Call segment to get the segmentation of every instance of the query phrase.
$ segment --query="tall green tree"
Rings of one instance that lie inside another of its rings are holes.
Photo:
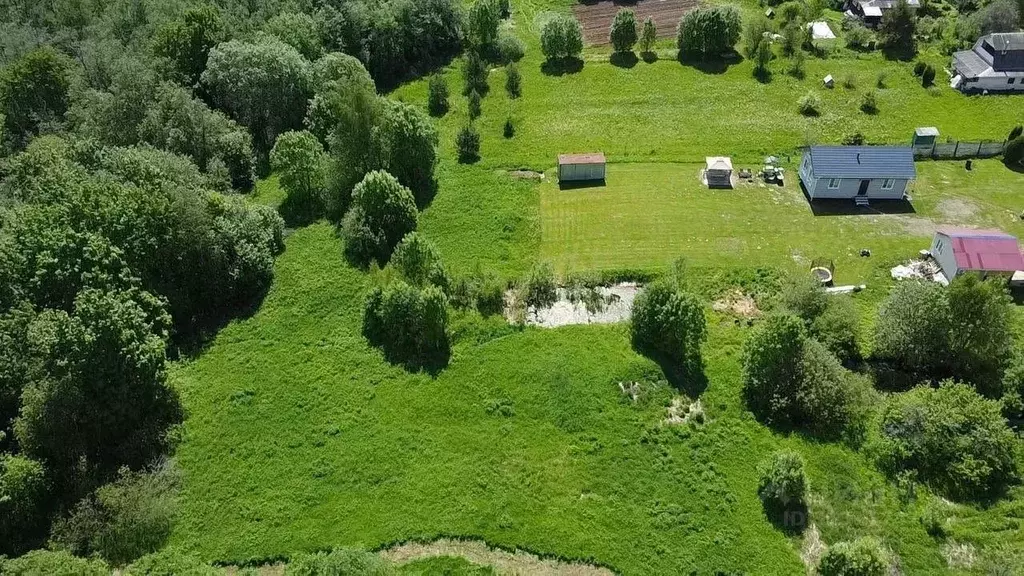
[[[226,27],[217,8],[208,4],[198,4],[185,10],[179,19],[167,23],[157,30],[153,39],[153,50],[156,55],[167,60],[181,83],[191,86],[199,82],[201,76],[206,67],[208,55],[213,47],[227,39]]]
[[[623,53],[632,51],[638,39],[636,18],[633,10],[625,9],[620,9],[613,20],[610,29],[610,41],[615,52]]]
[[[704,58],[716,58],[731,50],[739,40],[742,28],[741,18],[738,10],[731,6],[718,6],[714,7],[702,7],[687,12],[681,19],[677,32],[677,47],[682,55],[699,55]]]
[[[272,169],[280,175],[280,182],[288,196],[287,202],[306,219],[311,219],[326,215],[328,211],[327,180],[328,157],[320,141],[308,131],[288,132],[280,136],[275,144],[270,157]]]
[[[323,44],[319,25],[313,17],[305,13],[285,12],[272,17],[264,24],[262,31],[293,47],[304,57],[311,62],[316,60],[323,54]]]
[[[634,303],[631,324],[631,337],[634,348],[659,360],[667,360],[681,367],[699,370],[701,362],[701,347],[707,336],[707,324],[702,305],[696,297],[678,290],[668,282],[657,282],[645,287],[638,295]]]
[[[29,139],[43,129],[52,128],[63,121],[69,105],[69,94],[73,64],[69,59],[49,46],[38,48],[0,69],[0,115],[4,120],[3,132],[9,143],[18,148],[23,147]]]
[[[646,53],[652,50],[657,40],[657,28],[652,18],[648,17],[644,22],[640,36],[640,43],[641,51]]]
[[[181,420],[182,415],[176,394],[166,383],[165,344],[171,321],[158,298],[142,291],[114,292],[86,289],[77,296],[72,312],[52,310],[41,313],[30,328],[30,341],[37,364],[22,395],[20,415],[15,425],[16,436],[25,453],[45,463],[63,487],[73,489],[93,485],[125,465],[140,467],[166,447],[165,432],[168,426]]]
[[[382,171],[372,171],[352,190],[352,204],[342,223],[342,234],[345,240],[345,250],[348,256],[359,264],[366,265],[373,261],[383,264],[388,262],[395,247],[405,235],[416,229],[418,214],[412,192],[404,186],[392,175]]]
[[[896,4],[884,13],[879,31],[879,36],[883,47],[895,55],[902,58],[911,58],[916,52],[916,16],[905,0],[897,0]]]
[[[237,121],[248,128],[252,134],[254,146],[264,163],[276,138],[282,132],[301,128],[306,111],[307,101],[310,95],[310,64],[292,47],[278,40],[265,37],[254,43],[231,41],[219,45],[211,51],[202,80],[219,106],[226,110]]]

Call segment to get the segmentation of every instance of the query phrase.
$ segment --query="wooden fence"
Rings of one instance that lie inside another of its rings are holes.
[[[939,142],[929,145],[919,145],[914,147],[914,158],[949,159],[988,158],[1002,155],[1007,142],[989,141],[971,142],[954,141],[950,142]]]

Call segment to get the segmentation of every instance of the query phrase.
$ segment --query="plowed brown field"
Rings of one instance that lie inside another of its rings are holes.
[[[585,41],[589,44],[601,45],[609,43],[609,29],[616,13],[622,8],[629,8],[635,10],[638,27],[649,17],[653,18],[659,38],[671,37],[675,35],[678,22],[683,14],[698,5],[698,0],[641,0],[634,2],[619,0],[598,0],[578,3],[573,9],[583,28]]]

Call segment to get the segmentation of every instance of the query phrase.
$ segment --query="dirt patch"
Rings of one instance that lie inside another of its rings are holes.
[[[894,217],[901,225],[903,230],[901,232],[911,236],[933,236],[939,225],[931,219],[915,216],[907,216],[899,215]]]
[[[800,553],[801,558],[807,569],[807,574],[811,575],[816,573],[817,566],[821,558],[827,550],[827,547],[821,538],[820,532],[815,524],[811,523],[805,532],[803,538],[803,542]]]
[[[964,220],[970,218],[976,214],[978,210],[978,206],[969,200],[959,199],[948,199],[940,201],[936,209],[948,220],[960,223]]]
[[[634,9],[638,23],[642,23],[649,17],[654,20],[659,38],[667,38],[675,36],[678,23],[684,13],[698,5],[697,0],[641,0],[635,3],[621,0],[602,0],[598,1],[587,1],[574,5],[573,10],[583,27],[584,39],[588,44],[599,45],[609,44],[609,33],[611,24],[617,12],[622,8]]]
[[[666,415],[663,422],[668,425],[682,425],[688,422],[693,421],[699,424],[703,424],[705,420],[705,414],[700,398],[691,403],[687,398],[681,397],[675,397],[666,410]]]
[[[588,309],[587,304],[580,300],[573,301],[568,290],[560,287],[557,292],[558,300],[552,307],[537,311],[528,311],[524,319],[526,324],[549,328],[578,324],[606,324],[626,321],[630,318],[633,303],[641,287],[636,283],[621,283],[608,287],[600,287],[596,288],[600,301],[597,309]],[[515,294],[513,290],[506,295],[506,317],[512,322],[516,321],[515,299]]]
[[[544,180],[544,173],[528,170],[513,170],[506,172],[511,178],[522,180],[527,180],[539,182]]]
[[[422,559],[443,556],[457,556],[476,564],[493,567],[498,574],[514,576],[524,575],[553,576],[613,576],[613,572],[605,568],[585,564],[569,563],[556,560],[541,558],[533,554],[517,550],[513,552],[490,548],[482,541],[463,541],[443,539],[426,544],[416,543],[403,544],[380,552],[381,556],[395,563],[402,564]]]
[[[721,298],[715,301],[712,305],[713,310],[720,312],[727,312],[743,318],[753,318],[759,316],[761,313],[753,297],[744,293],[738,289],[733,289]]]

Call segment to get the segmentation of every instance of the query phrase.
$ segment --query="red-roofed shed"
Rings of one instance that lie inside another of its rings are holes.
[[[944,228],[937,231],[933,240],[931,252],[948,279],[952,280],[956,276],[967,271],[978,272],[984,275],[1004,275],[1008,277],[1017,271],[1024,270],[1024,260],[1016,237],[998,230],[981,230],[957,228]]]

